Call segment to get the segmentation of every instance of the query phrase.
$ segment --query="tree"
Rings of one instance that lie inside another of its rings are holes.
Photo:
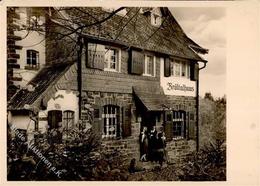
[[[204,96],[204,99],[208,99],[209,100],[214,101],[214,99],[211,93],[212,92],[206,92]]]

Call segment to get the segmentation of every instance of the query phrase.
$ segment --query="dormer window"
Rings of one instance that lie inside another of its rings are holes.
[[[27,66],[25,66],[25,69],[32,70],[32,69],[36,70],[39,69],[40,66],[39,61],[39,52],[35,50],[27,50],[27,54],[26,52],[27,58]]]
[[[161,16],[157,14],[153,13],[151,13],[151,23],[154,27],[155,26],[159,27],[161,24]]]

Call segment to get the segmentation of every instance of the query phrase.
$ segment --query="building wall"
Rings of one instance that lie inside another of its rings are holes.
[[[160,86],[160,77],[152,77],[133,75],[127,74],[125,70],[121,73],[96,70],[83,67],[82,82],[83,86],[83,90],[82,94],[83,98],[82,107],[82,119],[85,124],[88,120],[87,110],[84,105],[86,104],[95,105],[103,99],[114,98],[132,105],[131,126],[132,130],[132,134],[130,137],[119,139],[107,140],[103,139],[102,144],[104,150],[108,151],[119,150],[126,154],[130,153],[134,157],[139,158],[139,144],[138,137],[140,133],[140,121],[138,122],[134,113],[135,107],[135,103],[133,99],[133,86],[141,86],[145,88],[149,87]],[[167,143],[167,149],[171,161],[179,161],[180,157],[184,158],[189,153],[195,150],[196,145],[195,143],[195,139],[190,139],[174,139]],[[196,98],[191,96],[179,96],[167,95],[169,102],[169,104],[173,110],[183,110],[193,114],[193,119],[189,122],[194,125],[196,124]],[[59,83],[59,87],[65,89],[69,86],[73,89],[77,89],[77,79],[76,77],[77,69],[75,64],[65,76],[70,78],[65,78]],[[127,63],[127,52],[123,55],[125,60],[122,60],[122,64]],[[156,123],[157,129],[161,128],[162,123]]]
[[[157,87],[163,84],[163,82],[159,80],[165,75],[162,70],[164,65],[163,60],[160,55],[156,54],[156,77],[151,77],[136,75],[132,75],[128,73],[128,62],[129,56],[128,50],[121,48],[121,73],[105,71],[94,69],[86,68],[86,64],[83,60],[82,65],[82,97],[81,112],[83,123],[89,122],[87,110],[85,107],[86,104],[95,105],[102,99],[112,98],[132,105],[132,110],[134,113],[135,105],[133,98],[133,86],[141,86],[145,89],[148,87]],[[108,151],[119,150],[126,154],[132,154],[134,158],[139,156],[139,146],[138,137],[140,133],[140,122],[137,122],[135,114],[131,114],[131,123],[132,135],[126,138],[118,139],[103,139],[102,142],[103,149]],[[48,37],[47,42],[47,59],[48,63],[54,62],[58,60],[60,62],[67,62],[69,57],[77,57],[75,50],[75,43],[71,42],[69,38],[62,38],[62,40],[55,40],[56,36],[54,34],[53,37]],[[171,107],[176,110],[181,109],[194,114],[192,123],[195,124],[196,118],[196,109],[195,90],[192,95],[170,94],[167,97],[169,98]],[[182,157],[195,149],[195,143],[194,139],[181,139],[179,140],[172,140],[168,142],[167,149],[172,161],[176,161],[176,157]],[[72,89],[77,90],[78,86],[77,77],[77,67],[75,63],[70,74],[71,79],[66,79],[59,85],[60,89],[67,89],[68,85]],[[49,33],[63,30],[60,27],[56,25],[56,27],[52,27]],[[146,24],[138,25],[141,29],[146,30]],[[59,48],[59,50],[53,50],[53,48]],[[97,9],[93,9],[93,11],[100,11]],[[191,82],[193,87],[195,83]],[[115,47],[120,47],[115,44]]]
[[[37,73],[45,64],[45,59],[46,54],[45,49],[45,31],[40,29],[36,31],[34,30],[27,30],[28,25],[28,21],[30,18],[27,13],[26,7],[18,7],[20,8],[16,8],[16,12],[20,17],[21,18],[15,20],[15,22],[19,27],[20,28],[15,31],[14,30],[14,35],[17,36],[21,37],[21,40],[17,41],[16,44],[23,47],[22,49],[17,51],[17,54],[21,57],[17,60],[17,64],[21,65],[19,69],[14,69],[14,77],[22,80],[16,81],[13,83],[21,87],[25,87],[26,85]],[[29,70],[25,68],[27,65],[27,60],[26,51],[29,50],[35,50],[39,52],[39,58],[40,68],[38,69]],[[43,24],[45,23],[45,19],[44,15],[39,17],[39,21],[42,25]]]
[[[83,99],[86,103],[93,105],[100,105],[107,100],[107,103],[113,104],[117,104],[112,101],[116,100],[116,102],[125,106],[126,107],[131,106],[131,120],[130,118],[131,126],[131,136],[126,137],[122,137],[122,135],[120,139],[103,139],[102,142],[102,149],[107,152],[112,152],[118,150],[131,159],[132,158],[139,158],[139,142],[140,126],[140,122],[137,121],[136,116],[134,113],[135,107],[135,103],[134,105],[132,94],[114,93],[102,92],[84,91],[84,95],[85,95]],[[85,114],[87,110],[83,105],[82,110],[82,118],[83,122],[89,122],[88,116],[86,115]]]
[[[47,104],[47,108],[45,110],[41,110],[39,113],[39,130],[40,130],[45,133],[48,127],[48,120],[47,122],[48,111],[53,110],[60,110],[63,112],[67,110],[70,110],[76,112],[74,113],[75,119],[75,123],[77,123],[79,119],[78,97],[77,96],[75,92],[67,90],[58,90],[53,97],[53,98],[50,99]]]
[[[11,111],[10,113],[9,111],[9,123],[12,125],[14,125],[14,128],[18,129],[22,129],[27,131],[27,140],[29,141],[33,140],[34,137],[33,137],[35,129],[35,122],[27,115],[12,115]],[[15,135],[15,131],[11,131],[13,138]]]
[[[48,121],[47,119],[48,115],[48,111],[53,110],[59,110],[63,111],[70,110],[76,112],[74,113],[75,119],[75,124],[78,123],[79,117],[78,100],[77,93],[67,90],[59,90],[55,93],[54,97],[49,100],[47,104],[47,108],[44,110],[40,110],[38,114],[38,129],[40,133],[44,133],[47,132],[48,128]],[[28,140],[32,140],[34,137],[33,138],[33,133],[35,130],[35,122],[27,115],[29,114],[17,114],[13,115],[11,111],[10,113],[9,111],[8,118],[9,123],[14,124],[17,129],[22,129],[27,130],[27,132]]]

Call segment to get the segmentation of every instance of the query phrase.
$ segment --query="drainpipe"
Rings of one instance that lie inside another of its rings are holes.
[[[196,124],[197,128],[196,133],[196,145],[197,143],[196,147],[197,153],[199,150],[199,71],[205,68],[206,67],[206,63],[208,62],[202,62],[204,63],[202,67],[198,69],[198,78],[196,82],[197,91],[196,92],[196,119],[197,117]]]
[[[82,39],[79,35],[78,39],[78,43],[79,47],[77,61],[77,80],[78,84],[79,98],[78,102],[79,110],[79,120],[81,120],[81,112],[82,96],[82,65],[81,58],[83,45],[82,40]]]

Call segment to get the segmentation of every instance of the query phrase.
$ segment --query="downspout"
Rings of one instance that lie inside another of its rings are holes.
[[[78,38],[78,43],[79,47],[77,61],[77,77],[78,87],[79,97],[78,101],[79,111],[79,120],[81,120],[81,112],[82,96],[82,62],[81,58],[83,45],[82,43],[82,39],[80,35]]]
[[[205,68],[206,67],[206,63],[208,62],[202,62],[204,63],[202,67],[198,69],[198,78],[196,82],[197,91],[196,92],[196,119],[197,117],[196,124],[197,129],[196,132],[196,145],[197,143],[196,147],[197,153],[199,150],[199,71]]]

